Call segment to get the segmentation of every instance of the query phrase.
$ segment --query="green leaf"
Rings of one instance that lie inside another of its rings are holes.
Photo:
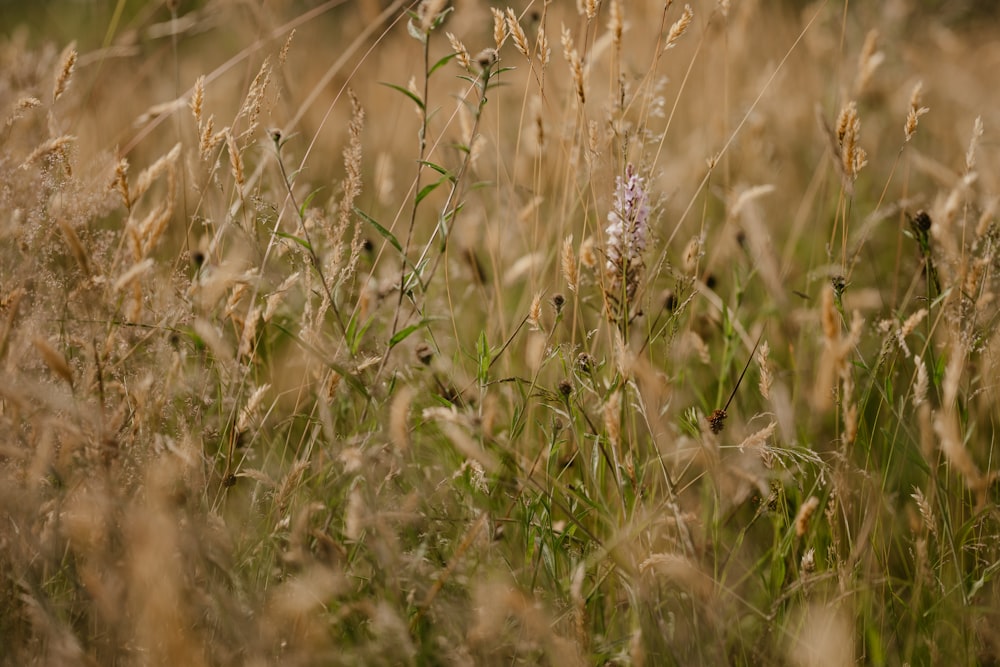
[[[400,243],[392,233],[367,214],[355,206],[353,210],[356,214],[369,224],[374,227],[379,234],[384,238],[398,251],[402,253],[403,249]]]
[[[389,342],[389,348],[391,349],[404,340],[413,333],[421,328],[425,327],[431,320],[425,319],[417,323],[404,328],[393,335]]]
[[[423,187],[417,195],[415,200],[415,204],[419,204],[422,200],[424,198],[443,183],[448,177],[442,177],[442,178],[433,183],[427,185]]]
[[[481,385],[485,385],[488,379],[488,374],[491,363],[491,353],[486,335],[485,330],[481,330],[476,346],[478,365],[477,377]]]
[[[418,95],[406,88],[398,85],[385,82],[379,82],[380,84],[401,92],[415,102],[421,111],[425,111],[425,105]]]
[[[427,75],[428,77],[432,74],[438,69],[444,66],[451,60],[456,57],[457,54],[453,52],[437,61],[429,70]]]
[[[425,160],[421,160],[417,162],[436,171],[446,177],[453,182],[456,180],[455,176],[447,169],[435,163]]]
[[[299,211],[300,218],[305,218],[305,212],[312,201],[319,193],[323,188],[318,188],[309,193],[301,205]]]
[[[346,334],[347,341],[352,354],[357,354],[362,338],[374,321],[374,317],[368,318],[364,323],[359,326],[358,319],[358,313],[355,312],[351,317],[347,325]]]
[[[311,252],[313,251],[312,246],[305,240],[292,234],[279,231],[275,231],[275,235],[281,238],[285,238],[295,242],[299,244]]]

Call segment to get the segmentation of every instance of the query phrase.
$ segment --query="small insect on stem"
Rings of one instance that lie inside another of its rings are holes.
[[[712,433],[716,434],[721,433],[724,428],[724,423],[727,416],[727,411],[742,381],[757,350],[763,334],[763,330],[758,338],[745,366],[731,394],[724,407],[713,411],[711,415],[707,417]]]

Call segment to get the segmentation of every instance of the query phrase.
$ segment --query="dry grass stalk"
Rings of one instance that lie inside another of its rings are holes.
[[[877,29],[871,29],[867,34],[859,58],[859,64],[855,86],[856,94],[861,95],[867,90],[875,72],[885,59],[885,54],[878,50],[878,39],[879,35]]]
[[[43,361],[49,369],[63,379],[73,388],[74,378],[72,370],[63,354],[50,344],[46,339],[39,336],[32,339],[33,345],[39,353]]]
[[[506,11],[506,16],[507,30],[513,39],[516,48],[523,56],[529,59],[531,58],[530,49],[526,35],[520,25],[516,13],[509,6]]]
[[[681,264],[682,268],[687,275],[695,275],[698,269],[699,263],[704,254],[704,235],[699,235],[692,238],[686,246],[681,255]]]
[[[257,330],[260,319],[260,309],[255,305],[250,308],[245,318],[239,342],[237,356],[249,362],[252,358],[256,347],[256,340]]]
[[[848,183],[853,183],[857,178],[859,172],[867,163],[867,152],[858,145],[861,126],[856,102],[851,100],[841,111],[838,118],[836,133],[839,144],[839,154],[842,168]]]
[[[153,268],[154,262],[152,258],[146,258],[131,267],[117,279],[113,285],[114,291],[119,291],[147,273]]]
[[[301,272],[296,271],[285,279],[267,298],[263,315],[263,320],[265,323],[271,321],[275,312],[282,302],[285,294],[291,287],[292,285],[297,283]]]
[[[208,159],[214,149],[229,133],[227,127],[220,133],[214,133],[214,115],[208,117],[200,131],[199,136],[199,152],[200,158],[204,161]]]
[[[90,278],[90,270],[86,252],[80,239],[73,227],[65,220],[59,216],[56,221],[75,260],[86,277]]]
[[[913,357],[916,368],[916,377],[914,383],[913,396],[912,400],[914,407],[919,407],[926,402],[929,385],[929,377],[926,365],[923,360],[918,354]]]
[[[24,287],[17,287],[6,294],[3,301],[6,312],[3,329],[0,333],[0,362],[6,357],[11,334],[14,330],[15,322],[18,316],[20,303],[27,291]]]
[[[40,145],[25,158],[21,165],[21,169],[27,169],[28,166],[44,158],[56,157],[62,160],[68,169],[69,167],[68,154],[68,149],[77,141],[77,137],[70,135],[62,135],[46,141]]]
[[[799,630],[785,642],[786,660],[782,663],[795,667],[848,667],[856,663],[854,655],[855,638],[854,627],[854,616],[849,610],[845,610],[833,604],[813,603],[797,612],[800,618],[789,627]]]
[[[848,365],[844,363],[844,367],[841,371],[841,396],[843,419],[843,433],[842,438],[845,445],[850,445],[855,441],[858,430],[858,408],[853,399],[853,394],[854,384],[853,375]]]
[[[252,392],[241,410],[237,419],[236,428],[238,432],[245,432],[258,417],[259,409],[264,397],[271,387],[270,383],[265,383]]]
[[[543,25],[538,28],[536,43],[536,51],[537,57],[543,69],[547,66],[550,61],[551,55],[551,51],[544,25]]]
[[[284,66],[293,40],[296,34],[296,29],[293,28],[290,32],[279,53],[278,61],[280,66]]]
[[[934,513],[930,503],[918,487],[913,487],[913,492],[911,495],[917,506],[925,529],[937,539],[937,528],[936,521],[934,517]]]
[[[756,449],[764,447],[775,431],[777,426],[777,422],[772,421],[765,427],[748,436],[737,446],[740,451],[746,449]]]
[[[404,454],[409,448],[410,443],[408,421],[409,412],[415,393],[411,387],[403,386],[396,394],[392,400],[389,412],[389,423],[388,432],[390,441],[398,454]]]
[[[585,647],[589,644],[586,626],[586,605],[583,593],[583,586],[586,574],[586,568],[584,562],[576,565],[570,585],[570,598],[573,604],[573,614],[574,628],[579,646]]]
[[[181,144],[177,142],[168,153],[162,156],[149,167],[141,172],[139,176],[135,187],[131,194],[130,201],[136,202],[148,191],[151,186],[162,174],[173,171],[174,166],[179,158],[181,151]]]
[[[54,102],[60,98],[68,87],[77,63],[78,54],[74,43],[67,46],[62,55],[61,60],[61,65],[56,77],[53,88],[52,99]]]
[[[5,121],[5,127],[9,128],[18,120],[22,117],[27,110],[39,107],[43,104],[39,99],[31,96],[26,96],[18,99],[14,106],[12,111]]]
[[[663,48],[664,51],[674,48],[681,37],[685,34],[693,20],[693,11],[690,5],[686,4],[681,16],[676,22],[672,24]]]
[[[911,93],[908,112],[904,126],[904,133],[905,141],[909,142],[914,135],[919,121],[919,117],[929,112],[929,108],[922,106],[923,82],[919,81],[915,84]]]
[[[574,42],[570,30],[562,25],[561,41],[564,57],[570,67],[571,74],[573,79],[578,101],[581,106],[585,104],[586,96],[584,82],[584,74],[582,60],[574,45]]]
[[[353,90],[348,90],[353,112],[348,127],[348,142],[343,151],[343,162],[345,169],[342,194],[337,209],[337,216],[331,239],[333,246],[330,262],[333,270],[340,270],[339,281],[346,281],[352,276],[359,260],[364,241],[363,236],[357,228],[352,229],[354,203],[362,190],[362,131],[364,126],[365,112]],[[351,239],[349,256],[346,263],[342,263],[344,247],[347,238]]]
[[[975,120],[972,134],[965,158],[966,173],[972,173],[976,165],[976,154],[979,142],[984,132],[984,128],[981,116],[977,116]]]
[[[528,311],[527,322],[531,330],[541,330],[541,322],[540,324],[541,313],[542,293],[536,293],[533,298]]]
[[[612,0],[610,7],[609,16],[608,29],[612,36],[613,43],[616,51],[620,49],[623,31],[624,21],[623,12],[624,14],[622,0]]]
[[[202,128],[204,96],[205,76],[201,74],[196,81],[189,105],[196,123],[200,130]]]
[[[693,593],[701,602],[707,602],[715,597],[715,582],[693,562],[683,555],[670,553],[653,553],[639,564],[638,568],[640,573],[652,572],[666,577],[675,583]]]
[[[576,260],[576,256],[572,246],[573,234],[567,236],[562,245],[561,260],[561,266],[563,277],[567,284],[569,290],[576,292],[578,288],[579,276],[578,266]]]
[[[770,400],[770,391],[773,381],[768,361],[769,351],[769,346],[767,341],[763,341],[757,351],[757,360],[760,372],[760,376],[758,384],[758,388],[762,397],[766,400]]]
[[[592,236],[588,236],[582,241],[579,252],[579,257],[581,265],[592,271],[596,270],[598,265],[598,259],[595,245],[595,241]]]
[[[446,34],[452,49],[455,53],[457,62],[467,71],[474,71],[472,60],[470,55],[464,44],[451,32],[447,32]]]
[[[115,177],[113,182],[113,186],[119,193],[126,209],[131,211],[133,201],[130,193],[127,176],[129,167],[129,163],[126,158],[122,157],[117,161],[115,168]]]
[[[469,459],[478,463],[489,473],[495,473],[500,467],[499,462],[493,454],[482,447],[468,432],[473,428],[466,416],[459,414],[456,410],[442,407],[426,408],[422,413],[424,419],[434,420],[442,432],[461,454]]]
[[[236,121],[244,117],[248,120],[246,129],[239,135],[240,139],[254,136],[258,126],[258,119],[262,109],[265,95],[271,79],[271,71],[270,58],[265,58],[258,73],[252,82],[242,105],[236,116]]]
[[[236,183],[240,198],[243,199],[243,187],[245,183],[245,175],[242,157],[234,136],[231,131],[226,134],[226,140],[232,174]]]
[[[495,43],[495,48],[499,51],[506,40],[508,27],[506,17],[502,11],[494,7],[490,8],[493,18],[493,35]]]
[[[794,522],[796,535],[799,538],[803,537],[808,529],[810,520],[820,503],[819,499],[815,496],[810,496],[807,500],[803,502],[798,511]]]

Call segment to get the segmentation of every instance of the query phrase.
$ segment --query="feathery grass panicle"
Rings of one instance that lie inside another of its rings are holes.
[[[838,117],[836,135],[839,142],[839,155],[843,171],[848,185],[852,184],[857,178],[859,172],[867,163],[867,152],[859,146],[861,124],[857,109],[856,101],[851,101],[843,107]]]
[[[915,134],[919,119],[923,115],[929,112],[929,108],[922,106],[923,86],[923,81],[918,81],[914,86],[910,96],[909,107],[904,127],[904,132],[905,142],[909,142]]]
[[[976,162],[976,155],[979,143],[984,131],[983,121],[981,116],[977,116],[974,122],[972,134],[966,154],[965,159],[965,167],[967,175],[975,170]]]
[[[569,66],[579,104],[582,106],[586,103],[586,93],[585,89],[583,65],[582,60],[574,44],[571,31],[563,24],[561,34],[561,42],[563,50],[563,55]]]
[[[543,69],[547,66],[550,61],[551,55],[551,49],[549,45],[547,34],[544,25],[538,27],[536,42],[536,53],[540,64]]]
[[[38,98],[31,96],[23,96],[18,99],[11,112],[8,116],[5,122],[5,127],[9,129],[12,126],[21,118],[23,117],[28,110],[42,106],[42,102]]]
[[[245,183],[245,177],[244,166],[240,150],[236,143],[236,139],[232,132],[227,132],[226,137],[227,148],[230,161],[231,172],[238,188],[240,198],[243,199],[243,187]]]
[[[561,268],[564,279],[566,281],[568,289],[573,292],[577,292],[579,279],[579,273],[576,259],[576,255],[573,248],[573,235],[571,234],[565,238],[562,245],[561,260]]]
[[[60,59],[61,63],[54,82],[52,96],[53,103],[59,99],[65,92],[72,78],[76,65],[78,57],[78,53],[74,43],[66,47]]]
[[[508,35],[508,29],[507,18],[503,11],[495,7],[490,7],[493,18],[493,35],[496,50],[500,50],[505,42]]]
[[[472,60],[470,55],[464,44],[451,32],[445,32],[452,49],[456,55],[456,59],[460,66],[467,71],[472,72],[474,71]]]
[[[885,60],[885,54],[878,50],[878,44],[879,34],[878,30],[873,28],[867,34],[859,58],[858,68],[855,85],[856,95],[863,95],[868,89],[875,72]]]
[[[54,157],[62,161],[66,168],[69,169],[69,149],[77,141],[77,137],[72,135],[65,134],[43,142],[24,159],[21,165],[21,169],[26,169],[31,165],[37,162]]]
[[[238,139],[243,140],[248,137],[253,137],[257,131],[259,118],[263,108],[265,97],[271,81],[272,69],[270,57],[264,59],[257,74],[251,83],[247,93],[234,121],[234,128],[237,121],[246,118],[246,128],[238,134]]]
[[[802,538],[808,530],[810,521],[812,516],[818,508],[820,503],[819,499],[815,496],[810,496],[807,500],[803,502],[799,509],[794,522],[795,527],[796,537]]]
[[[49,341],[42,337],[37,336],[32,339],[32,344],[36,349],[47,367],[72,387],[74,384],[74,374],[72,369],[63,354],[56,349]]]
[[[624,25],[624,12],[622,0],[611,0],[609,11],[608,29],[612,36],[612,40],[616,51],[620,49]]]
[[[204,91],[205,81],[205,76],[201,75],[196,79],[192,95],[189,104],[191,110],[196,123],[199,129],[202,127],[203,117]]]
[[[518,22],[518,18],[514,10],[509,7],[506,10],[506,17],[507,33],[511,36],[518,51],[525,57],[531,59],[530,47],[528,43],[526,35]]]
[[[756,357],[760,373],[758,387],[761,396],[766,400],[770,400],[770,389],[773,383],[773,379],[771,373],[768,359],[770,350],[769,346],[767,341],[762,341],[758,349]]]
[[[348,90],[353,114],[348,126],[348,142],[343,151],[343,161],[345,172],[341,197],[338,203],[335,223],[329,240],[332,245],[330,261],[331,272],[339,270],[339,281],[347,281],[353,274],[359,261],[364,239],[359,229],[352,229],[354,205],[362,190],[362,133],[364,126],[365,112],[353,90]],[[345,264],[342,259],[346,241],[350,237],[350,253]]]
[[[929,376],[924,360],[919,356],[915,354],[913,358],[916,368],[916,378],[913,388],[913,398],[912,400],[914,407],[919,407],[926,403],[929,384]]]
[[[115,175],[112,187],[116,189],[121,197],[124,206],[127,210],[131,210],[133,201],[130,193],[127,175],[129,167],[129,161],[124,157],[120,157],[116,163],[115,168]]]
[[[163,175],[173,170],[175,165],[181,154],[181,144],[177,143],[165,154],[158,158],[155,162],[140,173],[130,198],[133,203],[139,201],[145,193],[149,190],[153,183]]]
[[[541,324],[540,320],[541,316],[542,293],[536,293],[533,297],[527,315],[527,322],[532,330],[541,330]]]
[[[278,60],[279,66],[284,66],[286,62],[289,51],[296,33],[296,29],[293,28],[289,33],[279,53]]]
[[[693,21],[694,13],[690,5],[686,3],[679,19],[672,24],[670,28],[662,50],[664,51],[674,48],[679,40],[687,31]]]

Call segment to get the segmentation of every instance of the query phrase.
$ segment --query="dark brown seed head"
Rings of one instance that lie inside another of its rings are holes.
[[[571,394],[573,390],[573,386],[572,382],[568,379],[564,379],[559,382],[558,387],[558,391],[563,397],[567,397]]]
[[[708,418],[708,423],[709,421],[711,431],[715,434],[721,433],[724,428],[724,423],[728,413],[723,409],[716,409]]]
[[[421,343],[416,347],[415,353],[418,360],[421,363],[425,365],[429,365],[433,356],[433,349],[426,343]]]
[[[912,224],[918,231],[926,233],[930,229],[932,222],[929,214],[925,211],[921,210],[916,213],[912,220]]]

